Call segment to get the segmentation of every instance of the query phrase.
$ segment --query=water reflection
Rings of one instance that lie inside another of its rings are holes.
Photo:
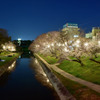
[[[20,58],[30,58],[32,55],[28,53],[24,53],[20,56],[18,57]]]
[[[51,88],[53,88],[52,85],[49,80],[47,76],[38,62],[36,58],[32,57],[31,60],[30,64],[32,69],[35,70],[35,76],[39,82],[43,83],[42,84]]]
[[[0,86],[5,86],[7,83],[9,79],[10,78],[8,78],[12,71],[14,71],[16,66],[16,61],[14,61],[9,67],[5,66],[5,67],[0,68],[0,73],[2,73],[2,75],[0,77]]]
[[[31,62],[31,66],[29,66],[30,60],[30,58],[22,58],[18,59],[19,60],[13,62],[9,67],[6,67],[6,71],[5,72],[0,78],[0,100],[59,100],[56,93],[54,91],[53,87],[51,86],[49,81],[46,75],[43,71],[41,67],[39,66],[38,61],[34,58],[32,58]],[[45,85],[47,86],[42,86]],[[37,80],[38,78],[38,82]]]
[[[9,78],[9,76],[11,73],[6,71],[0,78],[0,87],[1,87],[5,86],[8,82]]]
[[[9,73],[10,72],[14,71],[16,63],[16,61],[14,61],[8,68]]]
[[[31,69],[35,71],[35,76],[38,81],[43,85],[50,89],[52,92],[55,98],[54,100],[60,100],[52,85],[44,71],[40,65],[37,59],[33,57],[32,56],[30,63],[30,67],[33,68]]]

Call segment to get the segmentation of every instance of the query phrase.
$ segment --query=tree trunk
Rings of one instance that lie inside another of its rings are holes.
[[[99,64],[100,64],[100,61],[96,61],[95,59],[91,58],[90,59],[90,60]]]
[[[84,66],[83,62],[79,59],[81,58],[75,57],[77,60],[73,60],[71,61],[75,61],[79,63],[80,63],[81,66]]]
[[[95,58],[98,58],[96,54],[95,53]]]

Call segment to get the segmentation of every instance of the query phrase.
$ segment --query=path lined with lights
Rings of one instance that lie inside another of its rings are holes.
[[[51,65],[49,64],[42,58],[37,54],[36,54],[48,67],[52,68],[52,69],[60,74],[66,78],[67,78],[74,81],[86,86],[95,91],[99,93],[100,93],[100,85],[95,84],[91,82],[86,81],[76,77],[62,70],[55,65]]]

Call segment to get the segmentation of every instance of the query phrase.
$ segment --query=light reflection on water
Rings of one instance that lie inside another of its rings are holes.
[[[47,76],[38,62],[36,58],[31,58],[31,64],[30,62],[31,66],[31,67],[34,71],[35,69],[35,76],[38,80],[40,82],[44,85],[49,87],[52,88],[53,88],[52,85],[49,80]]]
[[[33,70],[35,71],[35,76],[38,81],[43,85],[50,89],[52,92],[55,98],[54,100],[60,100],[57,94],[54,89],[54,88],[48,78],[44,71],[40,65],[37,59],[32,57],[31,59],[30,66],[32,69]]]
[[[10,72],[14,70],[15,69],[16,61],[15,61],[8,67],[8,71],[10,71]]]
[[[50,83],[46,75],[43,71],[41,67],[39,65],[37,60],[34,59],[36,58],[32,58],[31,62],[31,66],[29,66],[30,62],[30,58],[21,58],[17,59],[17,61],[14,61],[11,66],[7,67],[6,66],[6,70],[5,72],[0,78],[0,100],[59,100],[56,94],[52,88],[53,88],[50,84]],[[46,86],[43,86],[44,85]],[[35,99],[36,98],[38,99]]]
[[[16,67],[16,61],[15,61],[8,67],[4,66],[3,68],[0,68],[0,73],[2,73],[2,75],[0,77],[0,87],[5,86],[7,83],[9,79],[10,78],[8,78],[12,71],[14,71]]]

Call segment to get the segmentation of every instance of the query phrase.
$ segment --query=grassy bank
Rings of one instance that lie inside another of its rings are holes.
[[[61,81],[68,90],[68,92],[69,90],[71,94],[78,100],[100,100],[100,94],[95,92],[96,91],[91,90],[85,86],[82,85],[77,83],[77,82],[72,81],[62,76],[54,71],[53,70],[54,73]]]
[[[15,53],[12,57],[4,56],[5,55],[1,56],[0,54],[0,59],[4,60],[6,61],[1,62],[0,60],[0,67],[6,64],[10,61],[14,59],[16,57],[20,55],[19,53]],[[9,54],[10,54],[10,53],[9,52]]]
[[[84,64],[84,66],[81,66],[79,63],[65,60],[64,61],[59,64],[61,65],[58,65],[59,68],[75,76],[88,81],[92,82],[96,84],[100,84],[100,64],[94,63],[96,62],[91,61],[87,58],[82,58],[82,60]],[[54,57],[46,56],[44,57],[43,55],[39,55],[46,60],[49,64],[53,64],[57,62],[59,60]],[[95,60],[99,60],[100,62],[100,57],[99,57]]]
[[[54,64],[59,60],[55,58],[57,57],[45,56],[41,55],[43,54],[39,54],[42,58],[46,60],[49,64]]]

